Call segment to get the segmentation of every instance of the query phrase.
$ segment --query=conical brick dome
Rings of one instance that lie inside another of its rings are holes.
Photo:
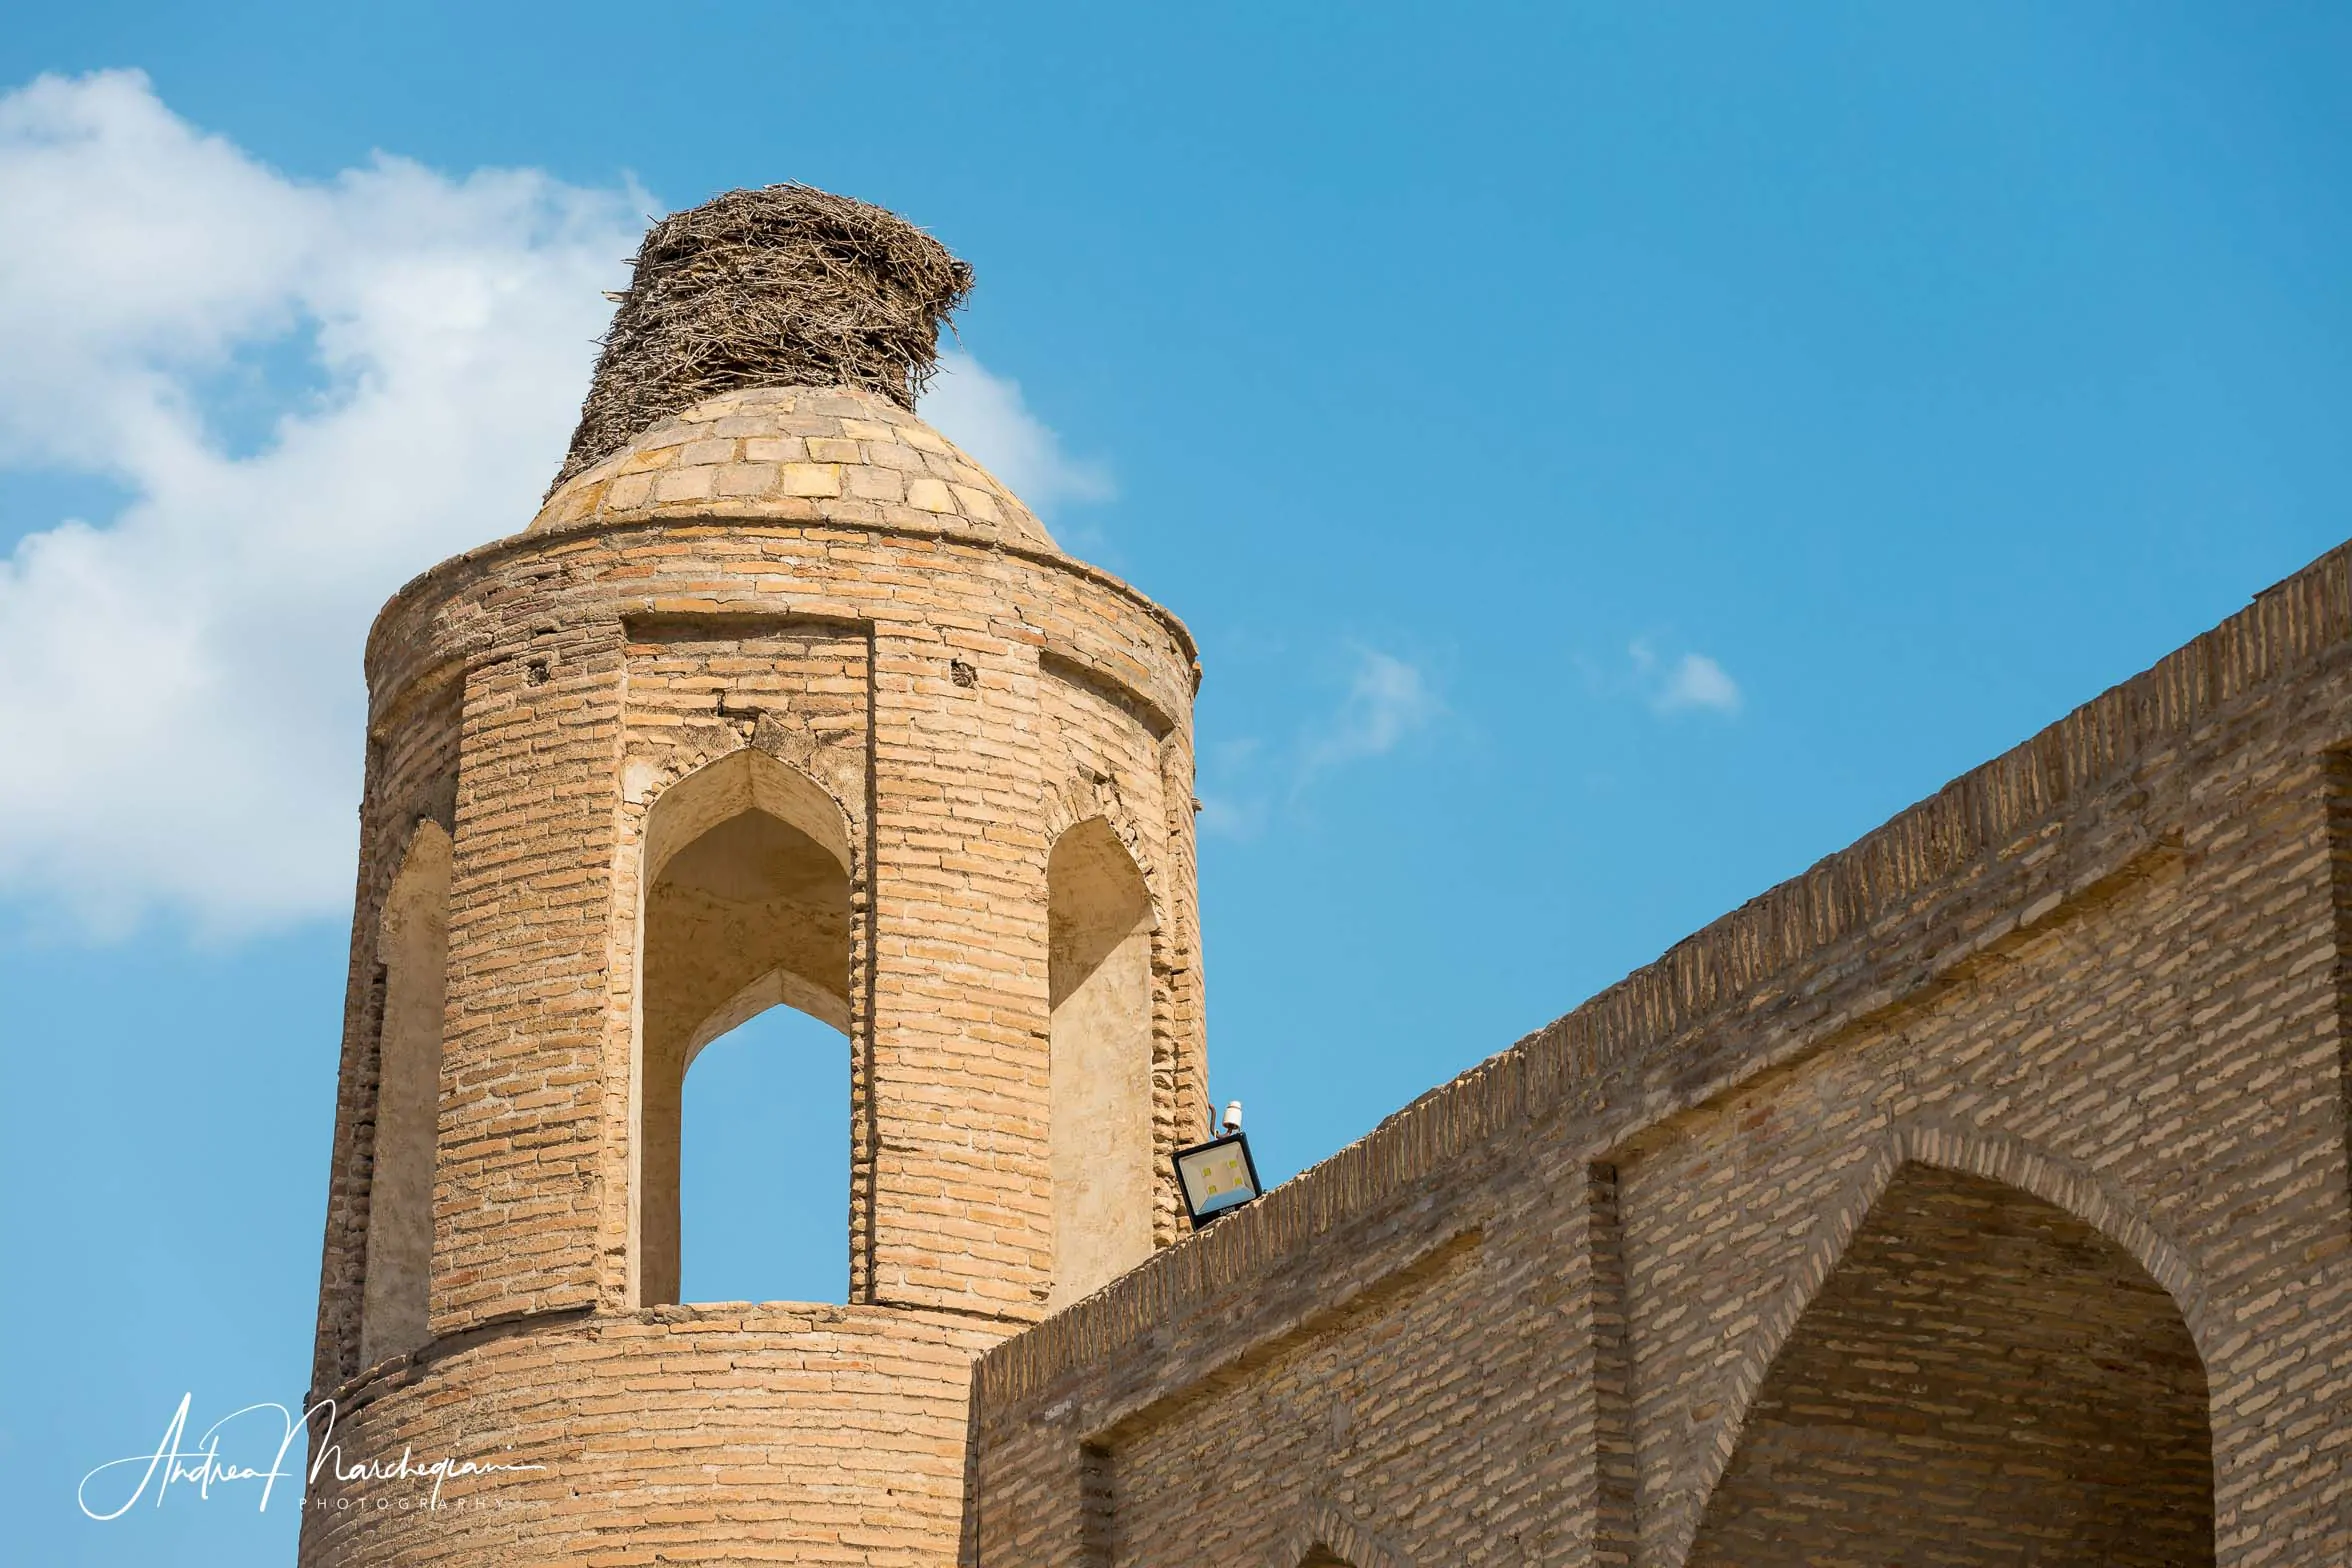
[[[712,396],[640,433],[617,451],[559,483],[530,527],[534,530],[677,517],[841,523],[939,533],[1047,550],[1057,548],[1044,526],[1006,486],[912,413],[864,387],[751,387]]]

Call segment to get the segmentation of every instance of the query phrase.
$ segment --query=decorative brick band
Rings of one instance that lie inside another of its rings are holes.
[[[382,666],[384,640],[400,619],[418,605],[441,597],[516,556],[535,554],[562,555],[584,538],[617,540],[695,528],[719,527],[739,537],[756,538],[763,534],[804,535],[811,527],[947,545],[982,555],[1000,554],[1063,572],[1116,594],[1156,620],[1169,634],[1190,664],[1192,691],[1197,693],[1201,677],[1198,648],[1188,628],[1174,613],[1113,574],[1058,551],[1003,541],[978,542],[952,529],[862,522],[830,517],[817,526],[780,519],[769,523],[719,515],[610,523],[557,535],[529,532],[510,535],[446,559],[409,580],[387,600],[372,624],[365,644],[364,667],[373,675]],[[410,682],[402,681],[372,694],[378,724],[384,711],[397,703]]]

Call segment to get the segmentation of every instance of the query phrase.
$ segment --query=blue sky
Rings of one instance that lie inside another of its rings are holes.
[[[521,524],[558,459],[619,265],[644,217],[740,184],[797,178],[894,206],[978,267],[956,368],[925,410],[1030,496],[1067,543],[1175,608],[1201,640],[1202,877],[1215,1092],[1245,1098],[1262,1169],[1284,1175],[2180,643],[2352,532],[2352,12],[2324,5],[1627,6],[1042,8],[149,6],[89,3],[14,16],[0,47],[0,998],[0,1505],[21,1561],[85,1564],[289,1561],[293,1512],[182,1497],[97,1525],[73,1501],[90,1466],[151,1444],[184,1391],[202,1420],[303,1389],[324,1200],[360,746],[358,640],[375,605],[412,570]],[[838,1292],[840,1075],[813,1031],[768,1018],[712,1050],[690,1086],[689,1287],[712,1295]]]

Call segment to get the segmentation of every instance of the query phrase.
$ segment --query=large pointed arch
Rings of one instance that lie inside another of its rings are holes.
[[[1850,1182],[1736,1362],[1730,1394],[1683,1515],[1669,1521],[1661,1560],[1692,1566],[1778,1562],[1773,1552],[1886,1555],[1909,1529],[1959,1563],[1950,1538],[1983,1541],[1988,1563],[2025,1549],[2048,1565],[2210,1561],[2213,1505],[2203,1289],[2184,1255],[2149,1220],[2086,1172],[2018,1140],[1941,1124],[1898,1127]],[[2066,1414],[2100,1409],[2104,1400],[2117,1410],[2070,1426]],[[1893,1434],[1897,1446],[1874,1458],[1863,1451]],[[1865,1477],[1848,1497],[1838,1474]]]

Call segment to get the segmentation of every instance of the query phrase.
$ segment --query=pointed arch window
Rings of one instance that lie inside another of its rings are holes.
[[[828,1027],[838,1062],[820,1065],[809,1029],[785,1048],[807,1067],[805,1086],[845,1080],[846,1038],[850,1026],[851,866],[847,821],[838,804],[808,777],[757,750],[743,750],[708,765],[669,788],[656,802],[646,822],[637,1030],[636,1298],[644,1304],[678,1301],[682,1288],[681,1163],[687,1075],[707,1046],[774,1007],[790,1008]],[[781,1136],[785,1111],[807,1112],[818,1096],[768,1073],[741,1080],[763,1084],[776,1116],[726,1117],[752,1138]],[[805,1205],[809,1184],[776,1180],[758,1194],[759,1202]],[[828,1110],[845,1131],[849,1112],[845,1096]],[[838,1188],[846,1192],[846,1160]]]

